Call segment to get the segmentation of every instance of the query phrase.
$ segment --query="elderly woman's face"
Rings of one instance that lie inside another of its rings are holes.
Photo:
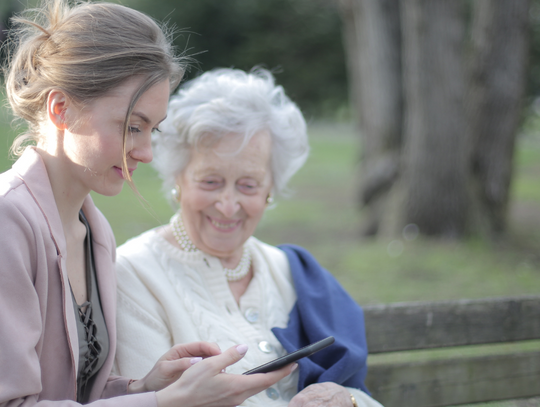
[[[244,148],[237,153],[243,138],[234,134],[229,134],[209,146],[194,148],[191,153],[191,158],[187,166],[177,178],[177,182],[181,189],[180,201],[184,223],[189,236],[198,248],[217,257],[228,257],[241,255],[244,242],[252,235],[265,210],[267,198],[272,188],[272,179],[270,163],[271,149],[271,138],[267,131],[261,131],[253,136]]]

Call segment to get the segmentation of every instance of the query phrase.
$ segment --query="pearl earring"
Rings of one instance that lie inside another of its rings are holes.
[[[274,201],[274,197],[273,199],[272,194],[269,194],[266,200],[267,205],[271,205]]]
[[[179,186],[177,184],[171,191],[172,198],[177,202],[180,202],[181,192],[181,190]]]

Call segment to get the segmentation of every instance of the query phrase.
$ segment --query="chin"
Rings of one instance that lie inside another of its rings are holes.
[[[99,188],[93,189],[93,191],[101,195],[110,197],[118,195],[122,190],[123,186],[123,182],[122,185],[118,186],[111,186],[107,188]]]

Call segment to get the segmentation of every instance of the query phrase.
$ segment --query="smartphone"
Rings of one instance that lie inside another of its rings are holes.
[[[309,356],[321,350],[334,343],[335,340],[333,336],[329,336],[329,337],[304,347],[260,366],[245,372],[242,374],[246,375],[258,373],[267,373],[279,369],[304,357]]]

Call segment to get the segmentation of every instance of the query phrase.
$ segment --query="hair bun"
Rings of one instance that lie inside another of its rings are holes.
[[[134,75],[146,76],[148,84],[168,79],[175,88],[184,73],[180,58],[174,57],[172,45],[157,23],[144,14],[124,6],[111,3],[83,3],[70,7],[67,0],[42,0],[41,7],[27,11],[12,19],[13,27],[8,36],[8,65],[5,71],[7,96],[15,116],[23,119],[29,124],[30,134],[17,138],[12,147],[12,152],[18,155],[23,151],[22,144],[27,141],[39,142],[41,123],[45,119],[47,96],[52,89],[60,89],[75,102],[86,103],[106,94]]]

